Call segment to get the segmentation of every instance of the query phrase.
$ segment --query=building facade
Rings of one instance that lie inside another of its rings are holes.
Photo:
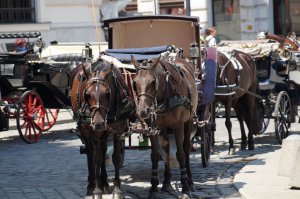
[[[200,19],[200,25],[203,30],[210,26],[216,26],[218,30],[218,35],[219,39],[234,40],[240,40],[255,39],[258,32],[263,31],[268,31],[277,34],[287,35],[289,31],[294,31],[300,36],[300,0],[172,0],[135,0],[131,4],[137,3],[137,13],[146,14],[167,14],[176,13],[176,10],[183,9],[183,11],[176,14],[184,14],[189,13],[193,16],[198,16]],[[168,8],[169,12],[166,13],[166,8]],[[188,12],[187,8],[191,8]]]
[[[102,0],[86,1],[88,0],[13,0],[0,0],[0,32],[19,32],[40,31],[46,44],[55,40],[61,42],[84,42],[104,40],[104,35],[96,32],[95,21],[99,25],[100,12],[99,11]]]
[[[240,40],[255,39],[258,32],[263,31],[268,31],[277,34],[285,35],[291,31],[295,31],[299,37],[300,33],[300,0],[91,0],[93,1],[80,0],[0,0],[0,32],[16,32],[37,31],[41,32],[46,43],[55,40],[62,42],[92,42],[105,40],[104,33],[101,27],[101,22],[107,18],[137,15],[158,14],[187,15],[198,16],[200,19],[200,25],[203,30],[210,26],[216,26],[218,30],[218,38],[221,40]]]

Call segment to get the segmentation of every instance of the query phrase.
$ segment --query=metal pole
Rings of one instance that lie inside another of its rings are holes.
[[[190,0],[186,0],[186,15],[190,16],[191,14]]]

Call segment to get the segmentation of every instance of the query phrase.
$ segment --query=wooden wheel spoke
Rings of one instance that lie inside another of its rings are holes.
[[[19,131],[19,133],[22,139],[27,143],[34,143],[38,141],[40,137],[41,132],[43,131],[44,125],[44,109],[43,104],[38,94],[34,91],[29,90],[29,91],[24,92],[18,101],[19,105],[17,108],[17,127]]]

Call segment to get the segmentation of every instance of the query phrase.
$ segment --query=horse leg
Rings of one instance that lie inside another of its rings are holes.
[[[160,156],[158,149],[159,145],[158,144],[158,135],[152,135],[151,137],[150,135],[151,147],[151,155],[152,169],[151,186],[152,184],[149,194],[149,199],[154,199],[158,198],[158,189],[157,187],[159,183],[158,176],[158,164]]]
[[[87,191],[86,195],[92,195],[93,190],[95,186],[94,181],[95,177],[93,161],[93,146],[92,148],[91,144],[86,143],[85,145],[86,149],[87,160],[88,168],[88,180]]]
[[[176,156],[180,166],[181,179],[182,189],[182,194],[181,198],[183,199],[192,197],[191,196],[191,191],[189,186],[187,173],[186,166],[186,155],[188,155],[189,154],[185,154],[183,146],[184,142],[184,124],[181,125],[177,127],[178,128],[173,129],[175,137],[177,147],[177,151]]]
[[[241,135],[241,144],[240,146],[241,150],[246,150],[247,144],[247,137],[245,132],[244,121],[243,112],[245,112],[245,110],[242,110],[243,105],[242,104],[237,102],[234,107],[237,117],[238,120],[240,125]]]
[[[229,150],[228,154],[230,155],[234,153],[234,147],[232,135],[232,124],[230,119],[231,115],[231,105],[232,103],[230,99],[225,106],[225,117],[226,117],[225,121],[225,125],[227,129],[229,138]]]
[[[121,188],[120,174],[121,156],[120,152],[121,148],[121,141],[118,136],[114,136],[114,149],[112,159],[113,157],[113,162],[115,169],[114,190],[113,188],[113,199],[119,199],[123,198],[123,196]]]
[[[248,150],[254,150],[253,131],[252,125],[256,125],[255,121],[254,120],[254,115],[253,111],[255,110],[254,106],[254,100],[251,100],[252,96],[247,96],[247,98],[245,98],[246,103],[244,104],[248,104],[247,108],[246,109],[248,113],[251,113],[248,115],[244,116],[245,122],[249,131],[248,134],[248,140],[247,142],[248,146]]]
[[[174,160],[173,159],[171,150],[171,145],[175,144],[176,143],[171,143],[172,141],[170,137],[169,136],[170,133],[172,137],[173,135],[173,130],[169,128],[163,130],[167,130],[163,132],[162,132],[161,136],[162,142],[161,146],[162,150],[166,152],[167,156],[169,156],[165,159],[170,162],[167,163],[166,161],[165,163],[164,178],[163,185],[161,190],[166,192],[167,191],[172,188],[171,183],[171,176],[172,178],[171,171],[171,165],[170,161]]]
[[[94,152],[94,151],[91,139],[89,130],[86,129],[82,126],[80,125],[78,126],[80,134],[81,135],[85,145],[85,152],[87,157],[88,175],[88,180],[87,191],[86,195],[92,195],[93,190],[95,186],[94,181],[95,177],[93,160]]]
[[[193,121],[192,119],[188,121],[187,121],[184,126],[184,146],[184,150],[186,158],[186,167],[187,171],[188,179],[189,186],[192,192],[194,192],[195,191],[194,182],[193,182],[191,170],[190,165],[190,159],[189,155],[191,150],[191,141],[190,143],[191,137],[191,133],[193,126]]]
[[[106,169],[105,159],[104,159],[101,164],[101,177],[100,175],[101,183],[101,189],[103,192],[103,194],[109,194],[109,190],[108,177]],[[103,157],[106,157],[107,147],[107,141],[104,141],[101,146],[101,150]],[[107,137],[104,139],[107,140]]]
[[[254,147],[253,135],[250,131],[248,134],[248,150],[254,150],[255,146]]]
[[[94,148],[94,154],[93,158],[94,168],[95,175],[94,182],[95,186],[93,192],[92,191],[93,197],[93,199],[102,199],[102,191],[100,187],[101,187],[100,178],[100,168],[102,164],[104,158],[102,153],[101,152],[102,146],[101,148],[102,143],[96,138],[92,139],[92,140]]]

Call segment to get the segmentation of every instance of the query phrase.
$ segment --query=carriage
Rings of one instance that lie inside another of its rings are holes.
[[[5,33],[1,34],[1,38],[10,41],[23,38],[25,42],[23,51],[16,52],[13,44],[11,48],[8,47],[0,56],[1,68],[0,78],[1,82],[1,108],[0,112],[2,119],[2,130],[8,130],[9,126],[9,118],[15,118],[18,131],[22,139],[28,144],[37,142],[40,138],[42,132],[50,129],[54,124],[57,118],[59,110],[58,109],[69,105],[68,99],[65,93],[68,88],[68,84],[67,80],[60,85],[60,87],[56,87],[60,77],[56,75],[61,71],[67,73],[62,66],[58,68],[56,64],[46,63],[46,60],[42,61],[40,58],[41,51],[44,46],[44,43],[39,32],[27,32],[25,33]],[[53,95],[48,95],[49,93],[53,93]]]
[[[210,48],[206,62],[206,68],[205,73],[201,64],[205,61],[201,60],[200,49],[200,33],[199,20],[197,17],[179,16],[171,16],[158,15],[154,16],[140,16],[110,19],[103,22],[108,35],[108,49],[104,52],[104,56],[113,57],[114,61],[122,71],[130,91],[131,96],[136,99],[133,80],[136,70],[131,63],[131,55],[135,56],[138,61],[141,62],[160,56],[177,56],[185,59],[192,64],[195,69],[195,77],[198,90],[198,94],[201,98],[201,102],[198,106],[198,117],[195,121],[195,129],[197,132],[193,142],[197,144],[201,145],[201,150],[202,164],[205,168],[208,164],[211,150],[211,132],[214,131],[215,125],[212,121],[211,108],[214,95],[215,67],[215,60],[216,52],[214,48]],[[127,132],[127,136],[140,131],[137,126],[132,126],[129,132]],[[142,138],[140,144],[144,145],[148,143],[146,137],[141,135]],[[127,148],[133,149],[137,147],[131,144],[130,135]],[[200,76],[208,75],[204,82]],[[150,131],[155,131],[155,129],[150,127]]]
[[[258,92],[256,97],[262,99],[265,109],[265,113],[263,126],[260,132],[261,133],[265,132],[269,124],[270,119],[274,119],[274,125],[276,138],[278,143],[281,144],[283,139],[285,139],[289,134],[290,124],[296,121],[296,116],[298,116],[299,94],[300,83],[299,80],[300,75],[299,68],[300,64],[299,59],[300,53],[296,51],[292,51],[288,48],[280,49],[280,43],[273,40],[262,38],[264,39],[239,41],[222,41],[217,49],[220,51],[231,51],[233,48],[244,52],[250,55],[253,59],[256,65],[256,70],[260,91]]]
[[[17,33],[1,33],[0,38],[8,44],[2,44],[0,59],[1,70],[0,75],[0,114],[1,120],[0,131],[9,130],[9,119],[16,119],[16,126],[21,138],[28,144],[35,143],[40,139],[42,132],[50,129],[55,124],[60,109],[70,108],[69,92],[70,86],[70,70],[77,64],[86,60],[82,55],[81,50],[87,46],[84,44],[77,44],[77,49],[80,45],[80,51],[71,51],[74,53],[54,53],[53,45],[50,50],[49,47],[43,54],[43,49],[45,45],[42,39],[40,32],[21,32]],[[16,52],[16,47],[14,43],[16,39],[23,39],[23,43],[24,51]]]

